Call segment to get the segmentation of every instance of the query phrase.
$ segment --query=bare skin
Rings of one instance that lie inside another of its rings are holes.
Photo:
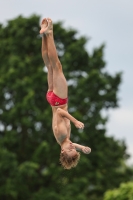
[[[67,98],[68,94],[68,88],[67,83],[65,77],[63,73],[62,66],[59,60],[54,42],[52,20],[49,18],[45,18],[42,20],[40,34],[42,34],[42,57],[45,64],[48,70],[48,76],[47,74],[48,84],[48,91],[52,91],[59,97],[63,99]],[[76,150],[81,151],[86,154],[89,154],[92,150],[88,147],[74,143],[70,140],[71,125],[70,122],[74,124],[76,128],[82,129],[84,128],[84,124],[76,119],[71,115],[68,112],[68,106],[66,103],[65,105],[59,106],[51,106],[52,108],[53,117],[52,122],[52,126],[53,132],[57,142],[61,147],[61,153],[66,152],[68,155],[73,156],[76,154]]]

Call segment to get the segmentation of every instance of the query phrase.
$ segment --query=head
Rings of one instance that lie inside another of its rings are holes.
[[[60,162],[62,165],[64,169],[70,169],[74,167],[76,167],[76,165],[77,165],[80,158],[80,153],[75,150],[76,149],[70,149],[72,150],[61,151],[60,158]]]

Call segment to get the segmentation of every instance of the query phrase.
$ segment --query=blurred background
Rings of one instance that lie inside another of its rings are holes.
[[[69,0],[65,1],[59,0],[23,0],[18,1],[14,0],[0,0],[0,25],[1,23],[0,40],[1,69],[0,80],[1,97],[0,118],[1,146],[2,152],[0,157],[1,161],[0,170],[1,176],[0,183],[1,187],[0,192],[0,196],[2,200],[29,199],[35,200],[46,199],[64,200],[68,199],[88,200],[102,200],[105,192],[109,189],[113,189],[121,183],[133,180],[132,166],[133,164],[133,99],[132,84],[133,62],[132,50],[133,32],[133,2],[130,0],[103,0],[99,1],[95,0]],[[74,141],[83,143],[92,147],[92,154],[88,157],[83,157],[78,167],[68,172],[61,170],[58,161],[60,149],[53,146],[54,154],[50,154],[50,145],[55,145],[55,140],[51,138],[52,130],[50,135],[44,136],[50,130],[51,124],[50,118],[51,112],[49,107],[45,110],[48,104],[43,105],[43,96],[47,89],[46,86],[39,89],[40,85],[46,84],[47,79],[42,76],[43,63],[40,52],[41,46],[41,39],[38,34],[39,30],[39,24],[44,17],[50,17],[55,25],[55,39],[60,58],[63,64],[65,74],[68,80],[72,78],[79,87],[76,90],[79,99],[75,101],[74,96],[75,86],[70,85],[70,112],[82,121],[84,121],[86,126],[85,132],[79,132],[77,137],[75,129],[72,135]],[[102,75],[107,85],[111,84],[112,90],[108,90],[107,101],[109,101],[108,105],[99,107],[104,99],[106,104],[106,96],[102,90],[98,97],[94,96],[95,81],[104,84],[98,76],[97,72]],[[108,192],[104,200],[113,200],[113,197]],[[85,101],[80,107],[80,94],[84,96]],[[95,119],[94,106],[100,114]],[[76,68],[78,72],[84,71],[84,75],[76,73]],[[85,71],[80,69],[80,66],[85,66]],[[82,94],[81,88],[85,89],[86,93]],[[90,96],[86,100],[87,90]],[[73,55],[79,55],[75,60]],[[30,67],[25,67],[34,65],[34,70]],[[80,58],[79,63],[74,62]],[[83,108],[88,109],[88,114]],[[46,153],[50,158],[45,158]],[[132,185],[124,186],[131,188],[133,184]],[[67,73],[72,70],[73,74]],[[21,83],[16,77],[23,81]],[[32,107],[29,108],[28,101]],[[32,40],[31,29],[33,36],[33,42]],[[35,145],[35,152],[32,150]],[[78,46],[80,51],[76,51]],[[73,105],[78,105],[76,109]],[[18,132],[23,134],[18,136]],[[26,179],[26,184],[22,185]],[[16,190],[16,185],[20,186]],[[98,106],[95,99],[97,98]],[[104,158],[105,151],[107,153]],[[31,74],[31,81],[29,78]],[[119,196],[117,199],[121,200]]]
[[[72,27],[76,29],[80,35],[83,35],[89,38],[86,48],[91,52],[93,48],[97,47],[104,43],[105,45],[105,51],[104,58],[106,62],[107,71],[109,71],[112,75],[116,72],[123,72],[122,79],[122,83],[119,90],[119,108],[115,109],[109,111],[109,120],[107,124],[107,134],[115,136],[115,138],[120,139],[125,139],[130,155],[133,156],[133,94],[131,89],[132,85],[133,63],[132,49],[133,33],[133,14],[132,10],[133,6],[133,2],[130,0],[124,1],[126,0],[107,0],[109,1],[103,0],[99,1],[95,0],[91,1],[83,0],[64,1],[60,0],[53,1],[53,0],[46,1],[46,0],[25,0],[21,1],[11,0],[0,1],[0,2],[0,22],[5,25],[8,20],[12,19],[20,15],[27,17],[33,14],[37,14],[42,17],[48,17],[52,18],[53,22],[63,21],[66,28],[67,27]],[[133,159],[132,156],[128,162],[133,163]]]

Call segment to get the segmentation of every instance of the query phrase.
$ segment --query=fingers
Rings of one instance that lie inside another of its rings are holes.
[[[78,121],[77,120],[75,124],[76,128],[83,129],[84,129],[84,124],[82,122]]]
[[[80,129],[84,129],[84,124],[82,123],[80,123],[79,126]]]
[[[91,151],[92,150],[88,147],[84,147],[83,151],[85,154],[89,154]]]

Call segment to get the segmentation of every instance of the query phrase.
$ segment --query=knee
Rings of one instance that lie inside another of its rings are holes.
[[[53,68],[58,69],[62,69],[62,66],[60,61],[58,57],[54,58],[49,56],[49,59],[51,64]],[[49,55],[49,54],[48,53],[48,55]]]

